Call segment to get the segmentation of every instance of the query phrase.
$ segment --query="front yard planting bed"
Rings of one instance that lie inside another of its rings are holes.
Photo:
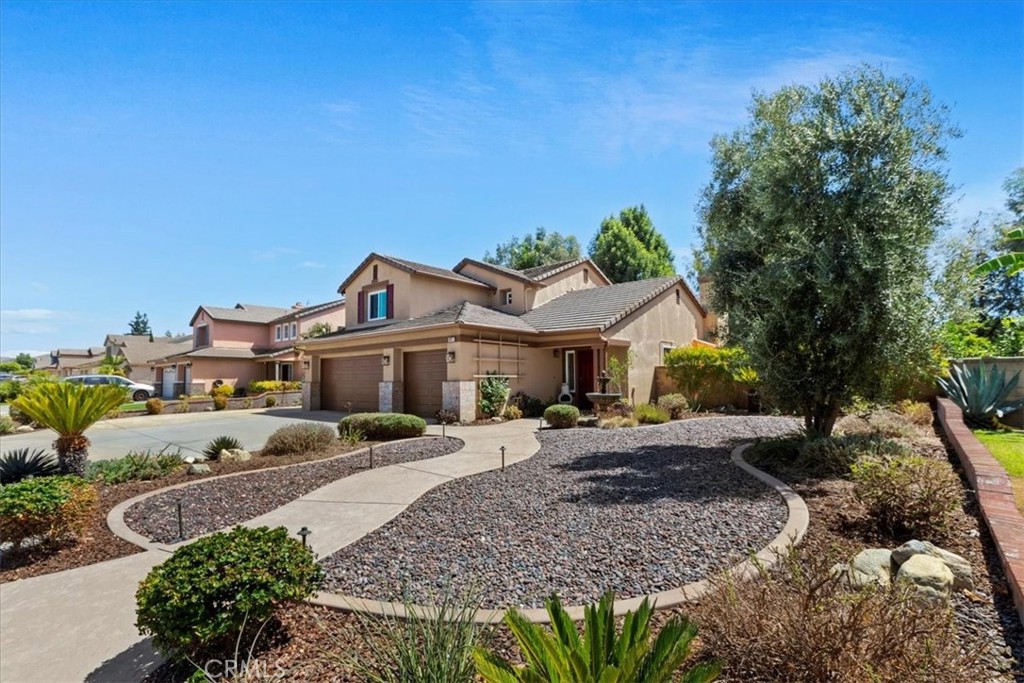
[[[253,473],[235,477],[205,481],[183,488],[157,494],[131,506],[124,515],[125,521],[131,529],[158,542],[167,543],[176,542],[178,534],[176,505],[181,500],[185,537],[192,538],[257,517],[331,482],[368,468],[368,455],[357,457],[346,457],[305,464],[280,470]],[[449,437],[420,439],[381,444],[374,447],[374,468],[430,458],[456,452],[462,448],[463,441]]]
[[[682,586],[739,562],[768,544],[780,532],[788,513],[778,493],[730,463],[731,448],[754,435],[775,435],[794,430],[794,421],[763,416],[689,421],[655,427],[616,430],[572,429],[540,432],[541,450],[530,459],[506,468],[452,481],[431,490],[383,527],[325,559],[327,590],[363,598],[396,601],[406,592],[416,601],[427,601],[440,582],[449,581],[456,591],[478,587],[485,607],[540,607],[553,590],[569,605],[595,600],[608,588],[624,598],[649,594]]]

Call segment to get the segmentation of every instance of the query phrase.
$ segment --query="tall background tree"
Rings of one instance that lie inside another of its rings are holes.
[[[548,232],[546,228],[538,227],[533,234],[528,234],[521,239],[516,237],[498,245],[493,255],[488,251],[483,258],[485,262],[518,270],[576,259],[580,257],[580,246],[576,236],[564,235],[556,231]]]
[[[930,356],[930,321],[927,291],[927,251],[945,218],[951,191],[945,172],[946,140],[959,134],[944,107],[934,104],[926,87],[907,78],[893,80],[875,68],[862,67],[810,87],[790,86],[770,95],[755,94],[748,124],[730,135],[713,138],[713,176],[700,204],[703,273],[712,277],[711,307],[728,316],[726,338],[745,347],[767,393],[781,408],[802,413],[808,433],[830,435],[841,406],[855,396],[871,399],[884,398],[900,368],[919,368]]]
[[[35,361],[32,356],[27,353],[19,353],[15,358],[15,362],[25,370],[29,370],[34,369]]]
[[[670,275],[675,273],[674,256],[664,236],[656,230],[644,205],[624,208],[617,216],[610,216],[603,221],[589,248],[590,257],[612,281],[617,283]]]
[[[152,335],[152,332],[148,318],[146,314],[137,311],[134,317],[129,324],[129,330],[127,334],[132,335],[137,335],[141,336],[146,335]]]

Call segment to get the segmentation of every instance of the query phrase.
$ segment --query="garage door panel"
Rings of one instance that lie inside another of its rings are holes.
[[[350,405],[353,412],[377,412],[379,405],[379,384],[383,378],[383,369],[380,363],[380,356],[365,356],[363,357],[322,359],[321,368],[321,406],[327,410],[346,411]]]
[[[436,412],[442,408],[442,384],[447,378],[447,364],[445,350],[435,351],[407,352],[403,354],[404,372],[404,396],[405,412],[425,417],[433,417]]]

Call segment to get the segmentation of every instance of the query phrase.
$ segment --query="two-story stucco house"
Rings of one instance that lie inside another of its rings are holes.
[[[564,386],[575,405],[590,408],[585,394],[595,390],[596,379],[612,357],[633,357],[624,393],[636,403],[650,400],[655,367],[661,365],[665,350],[706,337],[706,312],[682,278],[675,276],[613,285],[590,259],[584,259],[517,271],[466,258],[450,270],[375,253],[369,255],[338,288],[348,301],[344,330],[300,343],[310,367],[304,378],[303,403],[307,409],[406,412],[429,417],[442,408],[458,413],[463,421],[475,418],[479,380],[491,373],[509,378],[511,392],[521,391],[545,401],[557,399]]]
[[[296,347],[316,327],[336,331],[345,324],[345,301],[340,299],[310,306],[300,304],[287,308],[240,304],[232,308],[200,305],[190,322],[193,330],[191,347],[154,362],[156,383],[160,394],[165,398],[209,392],[217,381],[241,388],[255,380],[299,381],[303,379],[301,353]]]

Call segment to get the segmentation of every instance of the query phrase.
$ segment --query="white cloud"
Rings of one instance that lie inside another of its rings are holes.
[[[25,334],[44,334],[56,332],[59,327],[55,324],[61,319],[67,317],[65,313],[48,309],[36,308],[38,309],[10,309],[0,310],[0,328],[4,333]]]
[[[0,356],[13,358],[23,353],[27,354],[33,357],[51,353],[49,350],[27,349],[4,349],[0,352]]]

